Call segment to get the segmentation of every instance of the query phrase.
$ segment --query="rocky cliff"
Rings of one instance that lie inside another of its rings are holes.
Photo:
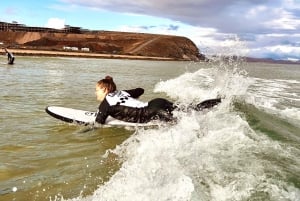
[[[188,38],[184,37],[165,35],[134,33],[121,32],[99,31],[91,31],[84,33],[77,34],[71,33],[58,33],[36,32],[2,31],[0,33],[0,42],[11,48],[22,48],[38,50],[51,50],[60,51],[64,49],[64,47],[76,47],[80,50],[83,48],[88,48],[91,53],[111,54],[156,57],[162,57],[171,58],[175,60],[189,60],[198,61],[204,59],[195,44]]]

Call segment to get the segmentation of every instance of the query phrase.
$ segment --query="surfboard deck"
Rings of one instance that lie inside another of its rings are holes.
[[[73,124],[86,126],[91,125],[96,127],[115,126],[125,126],[123,127],[129,126],[134,127],[138,126],[140,127],[155,126],[159,124],[158,122],[140,123],[134,123],[118,120],[110,116],[106,119],[106,121],[104,125],[96,123],[95,120],[97,113],[97,112],[88,111],[70,108],[57,106],[47,106],[45,110],[49,115],[55,118],[65,122]]]

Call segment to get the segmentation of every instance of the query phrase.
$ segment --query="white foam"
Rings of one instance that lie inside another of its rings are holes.
[[[278,116],[291,122],[299,122],[300,118],[300,105],[296,104],[300,102],[299,95],[300,97],[300,92],[294,91],[294,84],[300,84],[300,82],[293,80],[286,80],[278,79],[270,80],[254,78],[253,83],[249,88],[246,99],[245,97],[246,102],[254,105],[258,108],[263,110],[267,112]]]
[[[278,198],[283,195],[291,199],[295,193],[299,193],[297,189],[265,174],[266,169],[280,175],[279,170],[267,161],[261,159],[256,156],[264,153],[272,155],[279,151],[283,157],[289,153],[281,148],[279,144],[270,141],[263,136],[257,136],[250,128],[247,123],[236,114],[220,109],[201,114],[194,113],[186,114],[177,114],[180,121],[175,125],[168,127],[162,127],[158,130],[140,130],[121,145],[113,151],[124,159],[121,169],[103,186],[96,190],[90,200],[134,200],[200,200],[241,200],[248,197],[259,188],[268,192]],[[284,190],[281,186],[288,187],[290,191]],[[271,184],[272,188],[266,188]]]
[[[156,86],[154,90],[156,92],[164,92],[172,98],[177,100],[182,103],[190,103],[192,102],[197,103],[201,101],[213,98],[220,97],[225,97],[229,98],[244,95],[250,83],[250,79],[247,78],[237,72],[216,68],[210,68],[208,69],[200,69],[193,73],[186,73],[174,79],[159,82]]]
[[[201,69],[194,73],[186,73],[179,77],[171,80],[161,82],[156,86],[155,91],[164,92],[169,96],[180,100],[185,104],[209,98],[215,98],[218,94],[225,97],[219,106],[209,111],[184,113],[175,111],[175,115],[178,119],[178,123],[174,125],[164,125],[155,129],[139,129],[123,143],[111,151],[118,155],[123,162],[121,168],[103,185],[96,190],[93,195],[84,198],[80,197],[72,200],[85,200],[110,201],[114,200],[127,201],[151,201],[155,200],[160,201],[205,200],[209,201],[236,200],[250,200],[255,193],[268,194],[272,200],[286,199],[296,201],[300,195],[300,191],[282,179],[278,179],[278,175],[283,175],[282,168],[271,160],[266,160],[264,156],[272,157],[276,156],[277,160],[293,158],[295,164],[300,164],[297,153],[293,153],[290,149],[283,147],[276,141],[272,141],[265,136],[254,132],[245,120],[231,109],[232,99],[243,98],[248,95],[248,86],[254,81],[237,73],[212,69]]]

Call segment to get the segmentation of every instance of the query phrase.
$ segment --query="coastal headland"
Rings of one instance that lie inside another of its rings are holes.
[[[68,56],[81,57],[104,58],[142,59],[153,60],[197,61],[200,61],[205,59],[204,55],[200,54],[198,47],[188,38],[180,36],[164,35],[140,33],[105,31],[93,31],[83,30],[76,33],[68,32],[56,31],[52,29],[49,31],[45,29],[38,30],[37,28],[33,30],[22,26],[20,30],[20,24],[14,27],[10,24],[11,27],[6,29],[0,29],[0,40],[1,46],[7,48],[16,55],[52,56]],[[4,53],[3,49],[0,50]]]
[[[105,31],[95,31],[83,29],[80,27],[74,27],[67,25],[62,29],[57,29],[41,27],[30,27],[16,22],[10,23],[0,21],[0,53],[5,53],[2,48],[6,47],[11,52],[16,55],[43,56],[80,57],[95,58],[126,59],[156,60],[171,61],[210,61],[205,55],[201,53],[197,46],[188,38],[180,36],[152,34],[127,32]],[[287,64],[300,64],[300,61],[276,60],[269,58],[259,58],[243,57],[246,62],[257,62]]]

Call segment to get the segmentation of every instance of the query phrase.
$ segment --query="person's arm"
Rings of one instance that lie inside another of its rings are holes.
[[[6,48],[4,49],[8,57],[8,61],[9,60],[12,58],[12,54],[9,52],[8,51]]]
[[[5,52],[5,55],[8,56],[8,52],[6,48],[3,48]],[[9,59],[9,58],[8,57],[8,59]]]
[[[104,99],[100,105],[99,108],[95,121],[98,123],[103,124],[105,124],[105,122],[107,118],[109,115],[108,110],[110,106],[109,105],[106,99]]]
[[[125,91],[130,94],[130,95],[132,98],[136,98],[136,99],[140,97],[144,92],[144,89],[142,88],[137,88],[135,89],[127,90],[123,90]]]

